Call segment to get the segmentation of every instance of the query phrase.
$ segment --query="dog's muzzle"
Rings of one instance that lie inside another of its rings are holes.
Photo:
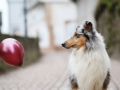
[[[66,44],[64,43],[62,44],[61,44],[64,48],[69,49],[71,47],[66,47]]]

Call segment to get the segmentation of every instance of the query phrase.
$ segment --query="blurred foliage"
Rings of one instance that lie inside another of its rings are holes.
[[[76,3],[78,1],[76,0],[71,0]]]
[[[114,13],[120,14],[120,0],[100,0],[100,1],[97,8],[96,13],[96,19],[100,19],[99,18],[104,11],[105,10],[107,9],[111,14],[116,14]]]
[[[97,28],[99,31],[100,32],[104,35],[107,45],[107,49],[110,55],[114,55],[112,54],[119,56],[120,52],[120,29],[119,31],[120,27],[120,0],[100,0],[100,1],[96,10],[95,17],[97,21]]]
[[[40,56],[40,53],[38,43],[38,39],[36,38],[29,38],[25,37],[13,36],[0,34],[0,42],[5,39],[8,38],[13,38],[19,41],[19,43],[20,41],[23,46],[25,51],[25,53],[24,62],[22,66],[23,67],[36,62]],[[0,59],[0,73],[4,73],[11,70],[19,68],[17,67],[16,67],[8,65]]]

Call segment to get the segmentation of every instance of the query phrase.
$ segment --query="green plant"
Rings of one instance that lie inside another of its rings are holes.
[[[100,1],[96,10],[95,17],[97,22],[97,26],[99,30],[100,30],[102,34],[105,38],[107,46],[108,53],[111,55],[116,54],[118,54],[119,57],[120,51],[120,0],[100,0]]]

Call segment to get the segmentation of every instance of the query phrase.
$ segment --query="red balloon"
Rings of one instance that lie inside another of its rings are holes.
[[[0,56],[3,60],[4,61],[8,64],[15,66],[21,66],[23,62],[24,54],[24,50],[22,44],[18,41],[12,38],[6,38],[8,39],[4,39],[0,44]]]

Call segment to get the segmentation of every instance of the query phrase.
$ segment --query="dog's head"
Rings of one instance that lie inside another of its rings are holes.
[[[83,47],[84,48],[90,48],[92,45],[89,44],[93,41],[94,41],[95,37],[95,32],[94,32],[92,23],[88,21],[86,21],[84,25],[81,25],[77,27],[75,32],[73,36],[73,38],[72,36],[69,40],[65,41],[66,42],[62,44],[63,47],[68,49],[71,48],[77,48],[78,49]]]

